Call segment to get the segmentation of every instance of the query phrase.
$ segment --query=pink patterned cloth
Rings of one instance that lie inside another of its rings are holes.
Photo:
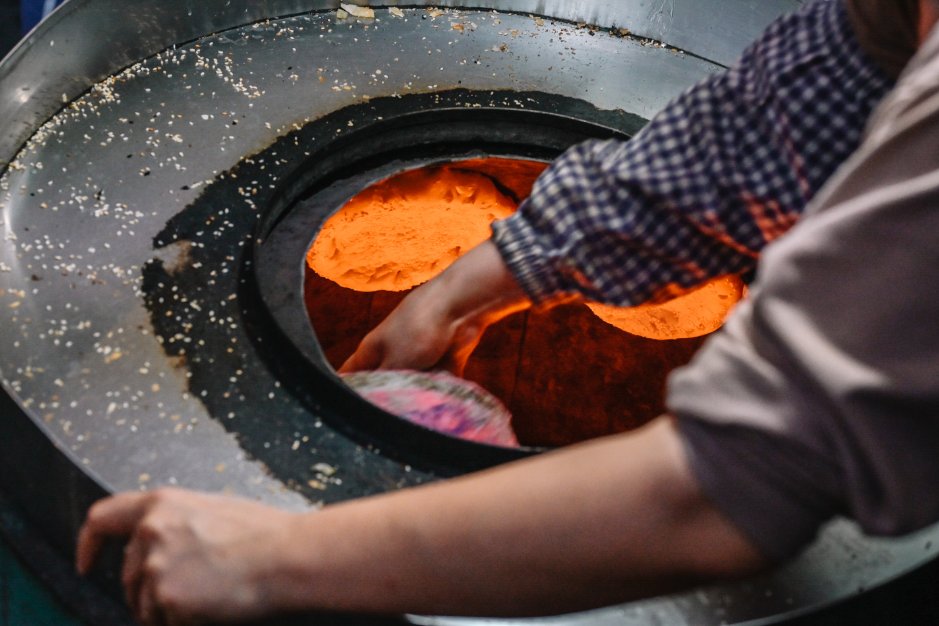
[[[424,372],[405,370],[360,372],[342,375],[343,380],[363,397],[388,412],[430,429],[452,436],[472,441],[507,447],[518,447],[519,443],[511,426],[511,415],[503,404],[479,385],[446,372]]]

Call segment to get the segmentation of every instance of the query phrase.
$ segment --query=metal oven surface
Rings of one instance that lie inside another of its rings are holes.
[[[258,220],[305,158],[381,120],[353,116],[331,126],[322,121],[341,111],[399,99],[433,108],[436,93],[448,107],[500,108],[572,115],[591,110],[648,119],[674,95],[727,63],[775,15],[796,5],[792,2],[528,2],[474,2],[457,9],[413,3],[399,12],[377,6],[375,20],[337,19],[335,3],[294,0],[260,3],[244,1],[127,3],[110,0],[70,0],[0,64],[0,232],[0,370],[4,391],[0,431],[6,488],[13,491],[55,544],[67,551],[87,503],[105,492],[167,484],[232,492],[296,510],[434,479],[444,473],[355,439],[336,426],[332,392],[322,384],[298,395],[270,365],[267,337],[251,296],[251,247]],[[802,557],[767,577],[538,623],[563,624],[677,624],[768,623],[869,589],[929,560],[937,528],[896,542],[863,539],[845,522],[836,522]],[[411,617],[414,624],[516,623]]]

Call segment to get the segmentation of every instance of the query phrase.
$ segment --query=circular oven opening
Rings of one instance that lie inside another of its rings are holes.
[[[547,311],[530,310],[507,318],[487,331],[462,374],[501,400],[509,410],[520,447],[514,450],[452,438],[392,415],[360,398],[335,372],[361,341],[415,286],[426,281],[489,235],[489,223],[514,211],[548,163],[570,145],[590,138],[627,138],[642,125],[631,116],[618,129],[605,114],[578,107],[575,116],[533,110],[460,107],[456,109],[413,111],[386,116],[317,150],[282,188],[276,200],[261,217],[256,249],[258,289],[271,317],[322,385],[316,393],[328,393],[344,432],[416,464],[423,460],[464,470],[492,465],[546,447],[559,446],[639,427],[662,412],[667,373],[690,360],[708,330],[675,334],[674,312],[657,305],[626,311],[585,304],[564,305]],[[727,278],[701,290],[725,312],[740,295],[739,280]],[[415,242],[425,237],[435,241],[435,252],[421,256]],[[363,261],[361,251],[391,252],[391,257]],[[386,237],[391,230],[404,232],[404,240]],[[647,321],[638,331],[632,317]],[[347,233],[337,233],[336,223],[348,227]],[[317,272],[310,267],[324,261]]]
[[[663,385],[668,372],[687,361],[705,335],[719,328],[743,287],[738,277],[722,277],[667,302],[625,309],[590,302],[515,314],[490,328],[468,362],[463,377],[490,392],[508,408],[519,445],[539,447],[563,445],[640,426],[662,412]],[[378,325],[410,291],[437,275],[461,255],[488,237],[491,222],[511,215],[547,165],[544,161],[488,157],[437,163],[397,173],[363,189],[324,221],[307,252],[303,291],[306,309],[328,364],[338,370],[368,332]],[[438,428],[452,434],[462,423]]]

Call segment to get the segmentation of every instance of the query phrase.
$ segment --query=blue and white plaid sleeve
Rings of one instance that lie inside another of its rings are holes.
[[[743,55],[737,65],[696,85],[674,100],[631,141],[591,141],[573,147],[555,161],[537,181],[531,195],[514,215],[493,225],[493,239],[508,266],[535,303],[573,292],[594,300],[626,306],[666,297],[671,286],[691,287],[711,277],[752,271],[762,247],[791,228],[815,193],[859,145],[869,115],[893,84],[866,56],[855,37],[842,1],[820,0],[776,21]]]

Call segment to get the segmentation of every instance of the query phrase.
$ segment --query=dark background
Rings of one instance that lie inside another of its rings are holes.
[[[8,547],[5,536],[0,533],[0,626],[24,626],[28,624],[39,626],[78,626],[78,622],[73,619],[55,597],[51,595],[37,576],[29,570],[16,554]],[[0,58],[4,57],[20,38],[20,19],[19,0],[0,0]]]
[[[45,584],[8,545],[6,533],[0,531],[0,626],[79,626],[79,622],[69,614],[68,610],[52,595]],[[19,0],[0,0],[0,58],[4,57],[20,38],[20,19]],[[6,531],[21,524],[21,520],[9,516],[6,508],[0,508],[1,530]]]
[[[13,46],[19,38],[20,34],[19,0],[0,0],[0,57],[4,56]]]

